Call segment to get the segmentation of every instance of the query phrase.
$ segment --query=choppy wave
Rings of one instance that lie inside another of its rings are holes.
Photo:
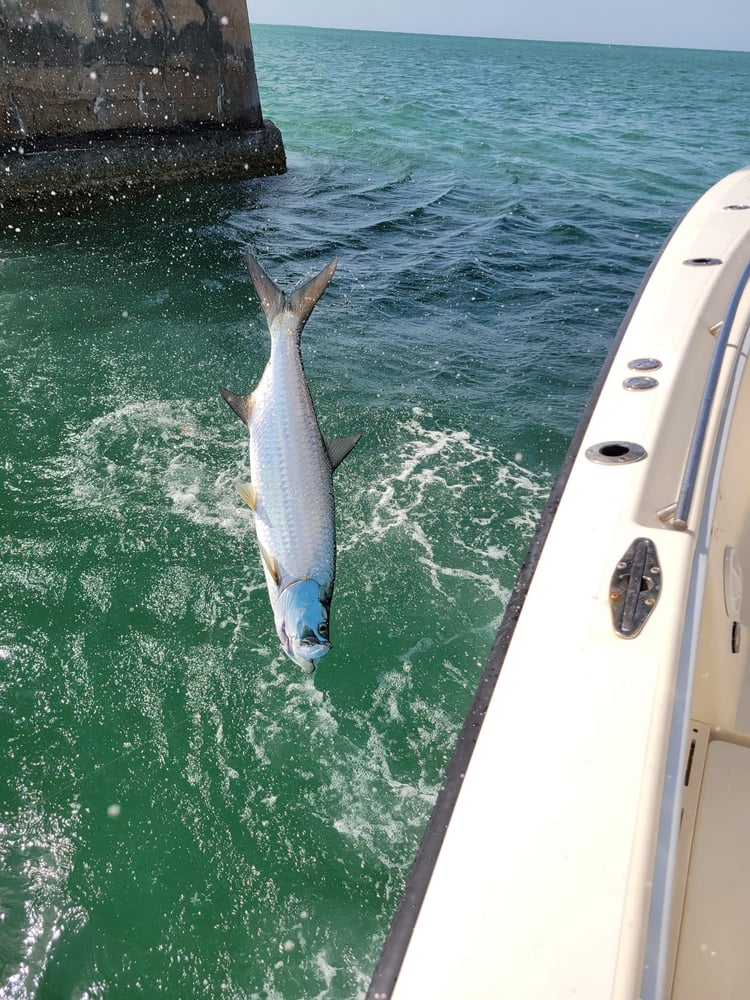
[[[216,974],[186,944],[202,931],[205,906],[222,932],[213,954],[228,996],[288,996],[289,981],[302,977],[307,995],[324,997],[365,988],[367,964],[353,934],[358,920],[337,897],[343,883],[348,901],[371,893],[391,906],[400,891],[400,868],[412,854],[434,797],[479,666],[503,605],[515,559],[547,484],[466,431],[447,428],[421,407],[383,425],[339,477],[340,563],[337,647],[311,681],[279,652],[247,515],[231,486],[244,468],[245,439],[215,430],[209,412],[191,404],[150,400],[123,405],[70,432],[48,475],[70,516],[77,510],[88,530],[78,541],[27,539],[22,549],[6,548],[2,581],[39,611],[56,607],[61,589],[68,594],[68,617],[61,630],[36,631],[36,653],[12,643],[3,648],[17,666],[8,688],[29,680],[33,661],[44,687],[45,658],[65,665],[42,724],[37,713],[20,722],[20,736],[32,749],[17,765],[20,794],[40,767],[42,780],[62,769],[64,794],[36,789],[53,833],[37,836],[40,854],[52,852],[34,884],[25,881],[26,921],[12,949],[8,998],[32,998],[39,977],[55,981],[69,951],[87,954],[85,996],[98,997],[97,982],[115,991],[131,974],[107,966],[94,917],[111,893],[130,894],[126,882],[168,878],[181,889],[178,903],[163,904],[164,921],[149,932],[164,964],[149,958],[154,985],[181,983],[191,994]],[[70,886],[70,870],[93,824],[129,831],[114,849],[114,868],[103,858],[87,861],[91,873]],[[176,869],[141,838],[150,827],[165,830],[189,864]],[[53,748],[45,764],[32,756],[47,725],[78,750],[67,764]],[[7,818],[8,854],[41,820],[27,812]],[[142,779],[147,781],[147,821],[137,800]],[[253,968],[243,971],[236,955],[249,947]],[[321,864],[332,892],[317,886]],[[31,867],[16,865],[16,877],[25,878]],[[93,759],[84,749],[99,744]]]
[[[75,861],[75,844],[80,807],[75,803],[65,818],[47,809],[39,792],[27,787],[23,791],[23,799],[16,812],[4,815],[0,824],[0,888],[0,915],[2,920],[0,952],[6,977],[0,988],[0,995],[6,1000],[29,1000],[36,996],[52,951],[62,935],[75,934],[88,922],[86,910],[71,899],[66,886]]]

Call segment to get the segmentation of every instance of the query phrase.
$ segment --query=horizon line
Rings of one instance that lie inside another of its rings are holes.
[[[598,45],[608,47],[623,47],[669,49],[690,51],[723,52],[741,54],[750,54],[750,48],[746,49],[711,47],[674,43],[606,41],[587,39],[557,38],[533,38],[521,36],[501,35],[482,35],[470,33],[457,34],[449,32],[427,31],[410,31],[402,29],[376,28],[290,23],[256,20],[250,17],[251,30],[254,25],[269,27],[285,27],[306,28],[316,30],[345,31],[380,34],[410,35],[432,37],[480,39],[503,41],[534,42],[560,44],[587,45]]]

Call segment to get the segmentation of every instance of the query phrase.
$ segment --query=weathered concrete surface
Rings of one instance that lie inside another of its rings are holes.
[[[194,126],[190,129],[140,133],[102,132],[85,135],[64,143],[26,147],[21,154],[12,150],[0,155],[0,211],[20,206],[69,212],[89,203],[100,203],[155,190],[164,185],[201,178],[216,180],[277,174],[284,170],[284,149],[280,133],[272,122],[266,121],[262,130],[248,131],[230,127]]]
[[[245,0],[0,0],[0,205],[30,197],[38,202],[54,196],[60,205],[67,196],[111,191],[136,190],[164,181],[196,176],[244,176],[283,172],[286,164],[280,132],[262,117]]]

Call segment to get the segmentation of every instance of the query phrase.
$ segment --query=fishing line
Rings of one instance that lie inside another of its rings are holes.
[[[61,791],[67,792],[94,776],[106,770],[129,756],[136,750],[140,750],[147,745],[147,740],[128,746],[120,753],[109,760],[94,766],[66,784],[62,786]],[[165,738],[192,722],[199,721],[200,713],[194,713],[192,717],[184,719],[163,730],[162,734]]]

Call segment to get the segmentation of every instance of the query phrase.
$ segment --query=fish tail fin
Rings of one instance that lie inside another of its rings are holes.
[[[276,284],[248,250],[246,254],[246,263],[249,275],[253,284],[270,327],[275,317],[287,307],[287,298],[285,294]]]
[[[294,315],[296,333],[300,334],[312,311],[331,279],[337,267],[336,258],[317,275],[296,289],[288,296],[280,289],[248,250],[246,254],[246,261],[249,274],[259,298],[270,327],[279,314],[287,310]]]
[[[336,269],[338,261],[334,259],[317,275],[293,291],[289,299],[290,307],[295,317],[300,333],[318,301],[328,285]]]

